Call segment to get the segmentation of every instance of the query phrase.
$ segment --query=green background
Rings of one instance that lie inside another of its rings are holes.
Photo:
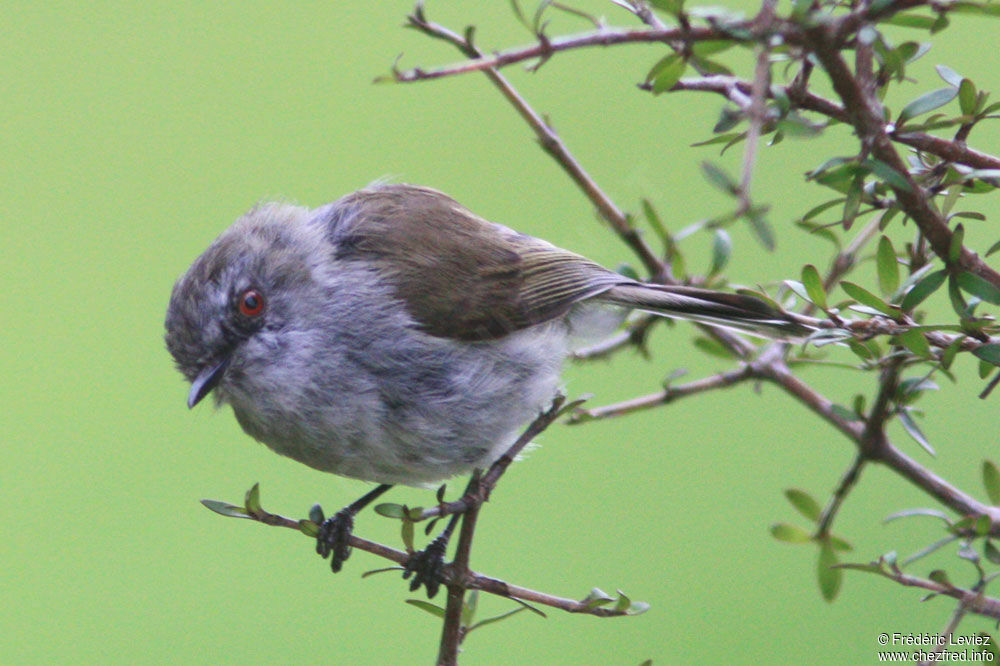
[[[401,27],[409,3],[298,3],[3,3],[0,7],[0,199],[3,203],[0,384],[3,461],[0,478],[0,663],[430,663],[436,652],[439,621],[402,602],[410,596],[395,573],[359,578],[385,562],[359,552],[335,578],[301,535],[212,515],[196,501],[203,496],[237,502],[252,482],[261,481],[265,509],[300,517],[318,500],[330,511],[358,496],[368,486],[311,470],[275,455],[240,432],[229,410],[185,409],[186,387],[162,345],[162,318],[173,281],[216,234],[255,202],[277,197],[317,206],[382,176],[441,188],[481,214],[614,266],[631,258],[482,75],[407,86],[370,85],[403,52],[403,67],[453,62],[457,52]],[[802,522],[780,495],[793,485],[824,499],[853,455],[851,445],[773,387],[742,386],[620,420],[548,430],[526,461],[513,467],[484,511],[471,564],[478,570],[530,587],[580,599],[593,585],[652,603],[648,614],[605,621],[551,611],[545,620],[525,613],[470,635],[462,663],[743,663],[874,663],[878,633],[937,631],[953,606],[860,574],[850,574],[836,603],[822,602],[815,582],[815,549],[775,542],[767,531],[774,521]],[[547,114],[582,162],[620,205],[632,211],[648,196],[673,229],[723,211],[728,203],[699,176],[697,165],[718,151],[687,146],[710,135],[721,100],[693,94],[653,97],[634,88],[663,48],[638,46],[560,54],[534,75],[512,66],[507,73],[537,109]],[[731,280],[749,285],[795,276],[801,263],[827,264],[827,246],[791,228],[794,215],[825,199],[800,176],[829,154],[850,154],[855,142],[842,126],[813,142],[785,142],[761,153],[754,194],[772,205],[780,249],[765,255],[743,226],[735,227]],[[932,461],[894,425],[892,434],[905,449],[962,487],[979,494],[978,462],[995,454],[996,402],[978,403],[973,363],[957,364],[962,381],[925,400],[931,413],[922,426],[940,454]],[[931,521],[880,525],[882,516],[933,502],[884,469],[868,469],[836,527],[855,544],[854,560],[867,561],[893,548],[908,554],[940,535]],[[569,394],[594,393],[594,406],[649,392],[674,368],[687,367],[694,378],[726,367],[724,362],[691,352],[692,328],[682,324],[653,336],[651,363],[628,351],[612,360],[567,369]],[[995,71],[997,23],[965,19],[911,71],[924,91],[942,86],[930,66],[940,61],[969,76]],[[456,28],[473,21],[487,50],[531,41],[504,3],[431,3],[430,16]],[[839,403],[870,387],[870,376],[807,369],[804,376]],[[399,545],[396,523],[365,512],[358,520],[358,534]],[[689,241],[691,268],[707,267],[709,238]],[[1000,146],[994,125],[973,134],[973,145],[994,153]],[[428,505],[431,493],[408,489],[393,493],[393,501]],[[634,23],[612,4],[588,3],[615,23]],[[563,17],[553,22],[551,33],[587,30],[586,23]],[[954,581],[968,585],[972,572],[947,553]],[[484,615],[512,609],[507,601],[483,598]],[[741,155],[737,148],[720,161],[735,172]],[[971,618],[962,633],[991,626]],[[736,50],[729,61],[747,63],[750,54]]]

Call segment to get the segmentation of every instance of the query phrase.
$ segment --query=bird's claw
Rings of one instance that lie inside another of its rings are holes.
[[[445,563],[444,562],[448,541],[447,537],[443,535],[433,540],[424,550],[413,553],[408,560],[404,568],[403,578],[408,579],[413,574],[413,579],[410,583],[410,591],[417,591],[422,585],[426,587],[428,598],[434,598],[440,586]]]
[[[331,570],[335,573],[340,571],[344,562],[351,554],[350,538],[353,528],[353,513],[346,510],[342,510],[322,522],[317,535],[316,552],[325,559],[331,555]]]

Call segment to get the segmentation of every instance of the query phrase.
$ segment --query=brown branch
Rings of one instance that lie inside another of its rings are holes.
[[[507,79],[494,68],[486,68],[484,73],[518,112],[534,132],[541,146],[563,169],[593,204],[602,218],[607,221],[618,236],[636,254],[655,283],[678,284],[670,275],[666,262],[655,254],[639,233],[631,224],[628,217],[599,186],[576,159],[555,131],[520,95]],[[435,38],[448,42],[470,57],[481,57],[481,53],[469,40],[438,24],[428,21],[420,8],[408,17],[412,26]],[[703,331],[739,356],[747,357],[756,349],[753,345],[731,332],[710,326],[698,324]]]
[[[958,600],[967,611],[983,616],[1000,620],[1000,599],[983,596],[981,592],[954,587],[954,586],[912,576],[897,570],[881,572],[881,575],[904,586],[921,588],[937,594],[947,596]]]
[[[876,98],[866,95],[844,60],[837,44],[826,27],[820,26],[806,31],[815,54],[831,80],[834,88],[848,112],[849,119],[863,145],[869,145],[873,156],[894,170],[905,182],[905,186],[890,184],[900,206],[917,225],[937,256],[950,266],[949,252],[953,233],[946,222],[932,205],[923,190],[910,174],[906,165],[895,150],[884,119],[881,105]],[[987,265],[974,253],[963,246],[956,267],[974,273],[1000,288],[1000,274]]]
[[[1000,169],[1000,158],[969,147],[961,143],[920,132],[898,131],[887,126],[890,138],[896,142],[939,157],[945,160],[979,169]],[[719,94],[746,111],[749,106],[752,84],[736,77],[725,75],[713,75],[704,77],[680,79],[670,91],[693,91]],[[817,113],[840,122],[850,123],[847,112],[843,107],[802,87],[793,84],[780,88],[796,108]],[[639,89],[652,90],[652,84],[640,84]],[[773,99],[773,93],[769,90],[768,97]]]
[[[663,391],[606,406],[589,409],[577,409],[568,420],[568,424],[578,424],[593,420],[616,417],[672,403],[679,399],[712,390],[732,386],[753,377],[753,372],[748,364],[738,369],[676,386],[667,386]]]
[[[394,72],[393,77],[396,82],[407,83],[456,75],[477,71],[486,71],[538,58],[546,58],[557,52],[596,46],[608,46],[639,43],[669,43],[679,41],[692,42],[733,38],[727,32],[713,27],[673,28],[647,28],[610,28],[544,40],[537,43],[500,52],[490,56],[478,53],[469,60],[429,70],[418,68]]]
[[[455,557],[450,566],[450,580],[447,584],[448,593],[437,664],[441,666],[457,666],[459,647],[464,637],[464,629],[462,625],[462,614],[470,571],[469,564],[472,542],[481,503],[472,503],[462,515],[462,525]],[[474,475],[472,485],[478,485]],[[470,492],[476,492],[473,487]]]

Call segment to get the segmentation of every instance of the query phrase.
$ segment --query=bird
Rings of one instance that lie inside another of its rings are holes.
[[[376,183],[315,209],[276,201],[256,205],[215,239],[174,284],[165,319],[165,344],[181,373],[190,381],[189,408],[213,393],[217,405],[229,404],[243,430],[278,453],[325,472],[376,483],[377,487],[323,522],[316,548],[337,572],[350,553],[348,542],[356,513],[395,484],[426,486],[488,466],[512,444],[523,426],[539,414],[556,394],[563,363],[575,346],[613,332],[631,310],[723,326],[775,338],[795,337],[804,330],[793,316],[753,297],[701,288],[646,283],[608,269],[580,255],[480,217],[440,191],[416,185]]]

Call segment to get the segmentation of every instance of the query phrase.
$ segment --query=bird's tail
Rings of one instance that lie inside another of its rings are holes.
[[[695,287],[645,284],[627,284],[616,286],[601,294],[601,300],[631,308],[647,311],[656,314],[730,328],[772,339],[795,339],[805,337],[813,329],[796,320],[792,315],[776,309],[763,301],[749,296],[714,291]]]

